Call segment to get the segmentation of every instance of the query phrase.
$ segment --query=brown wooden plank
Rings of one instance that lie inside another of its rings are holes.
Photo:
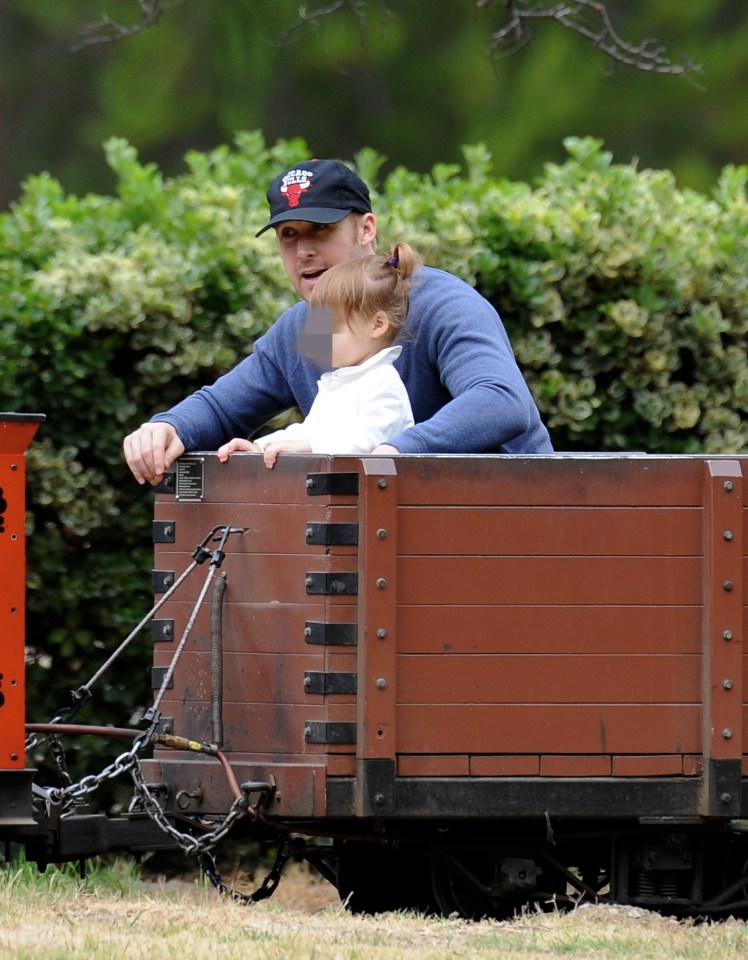
[[[704,457],[596,457],[592,456],[510,457],[499,455],[464,457],[399,457],[400,504],[428,504],[441,506],[470,504],[537,505],[590,505],[692,506],[701,504],[701,467]]]
[[[401,705],[398,709],[398,753],[521,753],[595,754],[600,753],[697,753],[701,745],[700,721],[702,713],[697,705],[666,706],[646,705],[447,705]]]
[[[317,697],[311,697],[305,692],[304,677],[306,671],[321,671],[323,667],[322,654],[286,654],[282,657],[275,654],[234,654],[227,655],[224,661],[224,704],[251,702],[263,703],[280,702],[291,704],[304,704],[317,701]],[[190,674],[192,662],[187,661],[183,668]]]
[[[357,668],[357,660],[355,647],[346,652],[339,649],[328,647],[324,649],[324,669],[331,672],[356,672]]]
[[[356,766],[356,759],[354,754],[341,754],[337,755],[328,755],[326,759],[326,769],[328,777],[351,777],[355,776]]]
[[[399,550],[401,555],[602,556],[700,556],[703,551],[700,508],[692,507],[578,507],[421,506],[400,508],[398,512]]]
[[[398,608],[398,647],[402,653],[439,653],[449,651],[465,653],[592,653],[674,653],[692,654],[701,652],[701,608],[694,606],[511,606],[493,605],[477,606],[449,605],[417,606],[400,604]]]
[[[159,551],[164,556],[177,552],[183,552],[188,555],[217,522],[247,529],[241,534],[232,534],[227,543],[226,554],[286,554],[298,553],[307,556],[316,556],[328,553],[357,554],[356,546],[336,546],[328,547],[307,543],[306,530],[309,523],[357,523],[358,511],[356,505],[332,506],[324,502],[324,498],[307,498],[309,502],[286,504],[249,503],[200,505],[168,503],[157,503],[154,516],[156,520],[174,520],[176,535],[175,543],[159,545]],[[215,547],[216,543],[210,543],[209,548]]]
[[[540,756],[540,775],[544,777],[610,777],[612,768],[610,756],[604,755],[583,756],[566,755],[562,756]]]
[[[488,777],[523,777],[540,775],[540,757],[536,755],[514,755],[474,755],[470,757],[470,775],[477,777],[483,776]]]
[[[356,557],[316,555],[302,556],[293,554],[259,555],[249,554],[228,554],[220,570],[226,574],[230,591],[226,597],[227,602],[236,599],[246,602],[261,603],[280,602],[300,604],[308,602],[310,596],[306,591],[306,575],[311,572],[356,572]],[[208,575],[208,563],[191,573],[174,595],[175,599],[193,602],[197,599]],[[187,567],[187,563],[168,566],[169,557],[161,552],[158,559],[163,564],[156,569],[173,569],[178,576]],[[334,602],[344,604],[355,604],[356,596],[337,595],[330,597]]]
[[[314,720],[325,721],[324,706],[319,704],[256,703],[248,702],[237,709],[225,711],[225,736],[232,753],[248,752],[278,756],[286,754],[322,754],[326,752],[324,744],[305,743],[304,730],[306,722]]]
[[[680,605],[701,603],[702,589],[700,561],[690,558],[611,558],[443,557],[404,557],[398,563],[399,602],[407,604],[520,604],[581,605],[589,604]]]
[[[314,646],[304,643],[305,624],[309,620],[327,622],[335,620],[347,623],[351,618],[351,607],[337,604],[331,606],[324,597],[309,597],[306,603],[293,604],[273,602],[259,604],[235,602],[224,598],[222,617],[223,648],[225,653],[237,652],[285,654],[292,651],[314,653]],[[180,640],[193,608],[193,604],[174,600],[166,603],[158,613],[158,617],[174,619],[173,639],[171,643],[160,642],[155,645],[156,654],[168,656]],[[211,645],[210,605],[206,603],[195,621],[188,645],[193,650],[209,650]],[[240,591],[241,586],[229,580],[229,588],[224,596],[230,598]]]
[[[704,768],[703,757],[699,755],[683,755],[683,772],[685,776],[701,776]]]
[[[398,699],[401,704],[609,703],[700,703],[701,657],[669,655],[588,655],[584,656],[562,655],[457,655],[451,653],[434,656],[398,656]]]
[[[304,724],[308,721],[322,721],[326,719],[324,706],[320,704],[248,703],[223,705],[223,740],[227,753],[267,753],[280,755],[324,752],[322,745],[306,744],[304,737]],[[174,718],[174,734],[205,742],[213,742],[210,718],[210,704],[206,701],[195,701],[191,703],[176,703],[165,698],[163,702],[163,714]]]
[[[613,756],[612,761],[612,775],[623,777],[676,776],[683,774],[683,757],[679,755],[664,755],[654,756],[638,755],[636,756]]]
[[[323,666],[322,653],[287,653],[282,656],[272,653],[225,653],[223,657],[223,704],[253,701],[260,703],[286,702],[291,703],[308,703],[311,699],[304,691],[304,672],[308,670],[321,670]],[[184,700],[204,700],[210,698],[211,684],[211,662],[209,653],[185,649],[174,670],[174,686],[182,691]],[[158,650],[156,666],[168,667],[171,658],[166,651]]]
[[[355,698],[351,696],[350,698],[336,697],[338,698],[327,698],[324,707],[325,719],[331,722],[356,722],[356,707]],[[346,746],[346,750],[350,752],[355,749],[350,746]]]
[[[435,777],[468,776],[470,772],[469,756],[465,755],[432,756],[410,755],[400,755],[397,759],[397,775],[403,777]]]

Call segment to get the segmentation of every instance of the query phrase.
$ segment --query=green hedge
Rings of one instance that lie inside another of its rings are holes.
[[[0,408],[48,414],[29,453],[29,710],[35,720],[44,720],[92,673],[150,606],[151,494],[134,483],[121,458],[121,437],[144,419],[231,367],[293,298],[271,236],[253,236],[266,217],[265,187],[279,169],[310,153],[300,140],[267,146],[259,133],[245,133],[232,146],[186,156],[186,173],[166,179],[121,139],[108,142],[105,153],[118,181],[115,196],[69,196],[50,176],[29,177],[20,200],[0,220]],[[465,169],[441,164],[425,175],[399,169],[382,179],[383,158],[366,149],[356,159],[359,171],[373,185],[381,243],[407,238],[431,264],[449,269],[473,283],[499,308],[558,450],[636,450],[652,452],[739,452],[747,449],[745,343],[748,320],[748,168],[727,168],[710,196],[679,190],[670,173],[614,163],[598,141],[569,139],[567,163],[550,166],[536,185],[496,179],[482,147],[465,148]],[[104,680],[91,716],[121,724],[147,702],[150,669],[145,643],[137,643],[114,678]]]

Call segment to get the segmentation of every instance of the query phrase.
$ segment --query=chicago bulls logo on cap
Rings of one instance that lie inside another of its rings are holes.
[[[300,200],[303,195],[312,185],[313,171],[295,168],[289,171],[282,176],[280,188],[280,192],[287,199],[289,207],[295,208],[299,206]]]

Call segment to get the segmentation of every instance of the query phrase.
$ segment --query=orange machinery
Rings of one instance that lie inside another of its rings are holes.
[[[0,413],[0,768],[5,785],[0,821],[3,825],[28,822],[31,814],[31,771],[25,770],[25,573],[25,452],[44,416],[37,414]]]

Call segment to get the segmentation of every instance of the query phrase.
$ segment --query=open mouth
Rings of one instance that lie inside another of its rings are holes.
[[[317,281],[326,271],[324,267],[316,270],[307,270],[302,272],[301,275],[302,279],[308,282],[313,283]]]

